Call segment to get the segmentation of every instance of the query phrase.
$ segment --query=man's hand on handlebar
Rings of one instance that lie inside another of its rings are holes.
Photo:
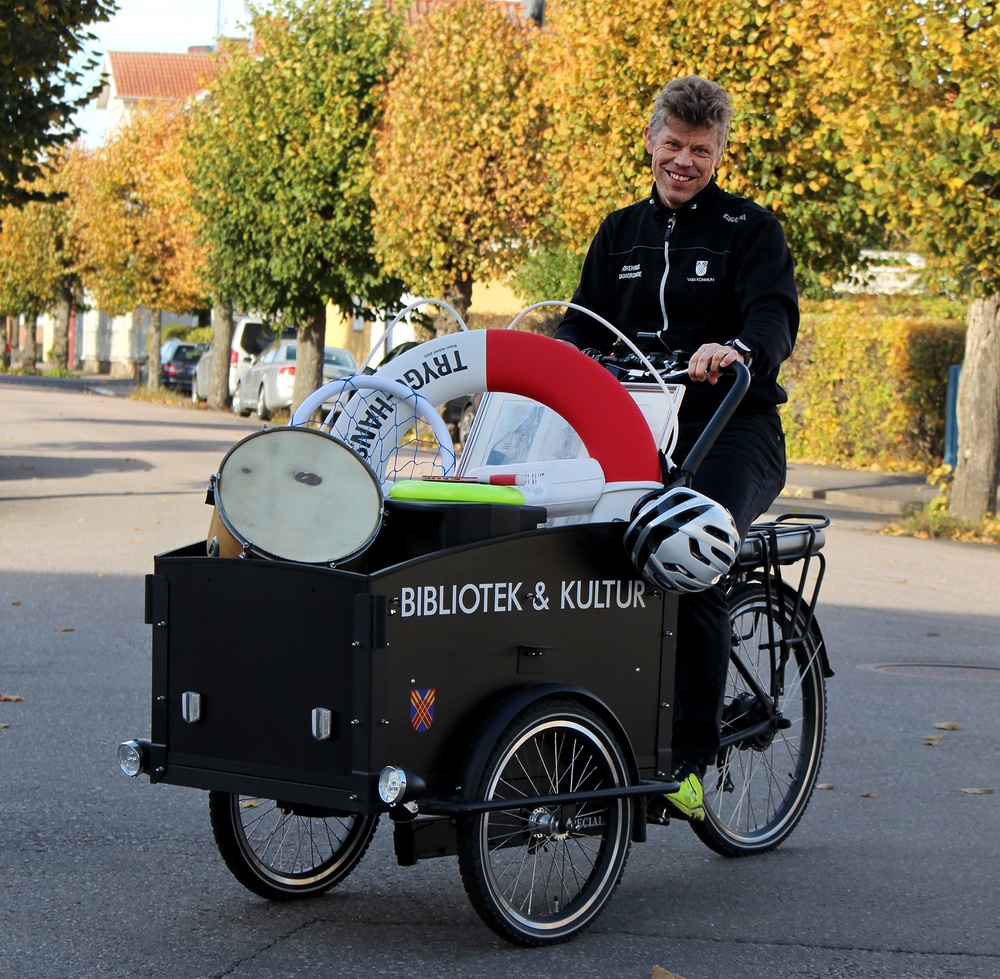
[[[715,343],[707,343],[698,348],[691,357],[688,366],[688,374],[695,381],[707,381],[713,385],[717,383],[721,372],[727,367],[737,361],[744,363],[744,356],[733,347]]]

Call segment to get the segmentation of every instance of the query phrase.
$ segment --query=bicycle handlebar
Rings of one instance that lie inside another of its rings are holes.
[[[749,369],[738,359],[722,371],[734,374],[734,382],[683,462],[672,472],[678,479],[693,477],[724,427],[732,416],[749,387],[751,376]],[[626,345],[617,343],[609,356],[595,351],[585,351],[622,382],[650,383],[654,381],[647,366]],[[647,352],[646,357],[665,382],[679,382],[689,378],[687,364],[689,355],[685,352],[664,350]]]

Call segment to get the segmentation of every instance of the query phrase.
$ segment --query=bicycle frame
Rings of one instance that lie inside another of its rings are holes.
[[[809,636],[820,637],[817,645],[824,677],[833,676],[815,620],[815,607],[826,571],[826,559],[821,550],[824,542],[823,529],[829,525],[829,518],[819,514],[785,514],[771,522],[753,525],[743,544],[737,565],[729,576],[727,592],[731,593],[739,583],[757,576],[763,586],[767,608],[767,639],[761,646],[767,649],[770,659],[770,689],[765,691],[754,674],[734,651],[730,661],[755,695],[772,710],[784,691],[784,670],[794,648],[805,643]],[[772,721],[766,720],[722,739],[720,746],[724,749],[768,730]],[[796,582],[790,585],[782,568],[798,565]],[[818,570],[809,588],[809,574],[815,559]],[[791,609],[787,611],[779,596],[791,596]],[[778,632],[775,623],[778,615],[787,626]]]

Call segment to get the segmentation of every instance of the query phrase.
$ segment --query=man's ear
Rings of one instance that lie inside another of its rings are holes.
[[[647,152],[651,157],[653,152],[652,142],[650,134],[650,126],[648,124],[644,127],[645,147]]]

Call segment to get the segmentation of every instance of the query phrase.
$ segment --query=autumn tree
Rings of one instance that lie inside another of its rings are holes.
[[[842,55],[845,39],[861,14],[859,1],[802,0],[795,4],[756,0],[725,0],[709,6],[696,0],[677,0],[648,9],[620,0],[552,0],[547,13],[545,97],[551,116],[546,155],[555,202],[554,212],[564,240],[571,248],[584,249],[606,213],[649,193],[651,179],[642,136],[657,94],[668,80],[692,73],[717,80],[731,95],[735,112],[729,148],[719,173],[720,184],[779,213],[796,262],[800,288],[824,289],[856,259],[862,246],[883,234],[878,218],[858,208],[863,191],[832,164],[843,150],[842,134],[826,121],[831,104],[842,105],[848,97],[843,81],[854,68]]]
[[[534,91],[534,63],[537,29],[514,21],[504,13],[504,5],[483,0],[455,0],[413,23],[398,59],[399,67],[390,85],[389,100],[375,158],[373,194],[376,203],[375,230],[382,262],[415,292],[447,300],[463,317],[469,307],[474,279],[490,279],[512,270],[532,243],[544,237],[545,202],[540,137],[545,115]],[[439,330],[451,319],[439,316]]]
[[[398,37],[398,20],[365,0],[276,0],[265,14],[256,15],[254,52],[235,53],[225,61],[207,96],[196,108],[188,161],[215,291],[241,307],[297,326],[299,343],[292,406],[296,406],[321,384],[327,303],[350,315],[393,306],[402,292],[401,282],[384,274],[374,255],[369,167],[384,102],[389,57]]]
[[[39,358],[35,340],[38,317],[54,305],[57,294],[55,270],[58,262],[54,245],[53,206],[31,201],[18,208],[10,205],[0,210],[0,309],[15,316],[14,329],[17,329],[16,315],[23,314],[25,325],[25,340],[21,350],[20,367],[33,372]]]
[[[59,147],[68,147],[81,133],[72,116],[98,93],[99,84],[89,90],[80,86],[98,64],[96,56],[88,53],[88,47],[96,39],[86,26],[109,19],[118,8],[114,0],[20,0],[0,6],[0,124],[3,134],[0,144],[0,206],[44,198],[46,190],[35,183],[42,171],[46,157]]]
[[[936,288],[969,296],[965,355],[958,395],[958,461],[949,507],[954,516],[975,520],[994,510],[1000,454],[1000,207],[1000,18],[993,3],[907,0],[888,9],[866,3],[868,38],[860,26],[843,54],[853,67],[851,79],[858,102],[853,110],[844,109],[838,119],[849,145],[834,165],[866,192],[863,206],[884,212],[891,230],[930,257],[937,276]]]
[[[147,337],[147,384],[152,390],[159,386],[159,354],[163,309],[179,313],[205,308],[207,289],[203,278],[205,253],[197,239],[198,222],[181,156],[188,116],[175,107],[153,104],[141,107],[93,155],[75,190],[74,222],[86,260],[80,272],[100,308],[117,315],[144,307],[149,310]]]
[[[39,315],[52,312],[54,326],[51,363],[57,368],[68,369],[68,332],[70,315],[82,291],[77,271],[77,247],[72,234],[71,207],[68,197],[72,170],[82,153],[78,146],[67,151],[57,151],[43,175],[24,189],[29,200],[19,208],[10,204],[0,212],[0,309],[10,313],[24,313],[28,326],[21,366],[33,369],[39,356],[35,346],[35,324]]]

